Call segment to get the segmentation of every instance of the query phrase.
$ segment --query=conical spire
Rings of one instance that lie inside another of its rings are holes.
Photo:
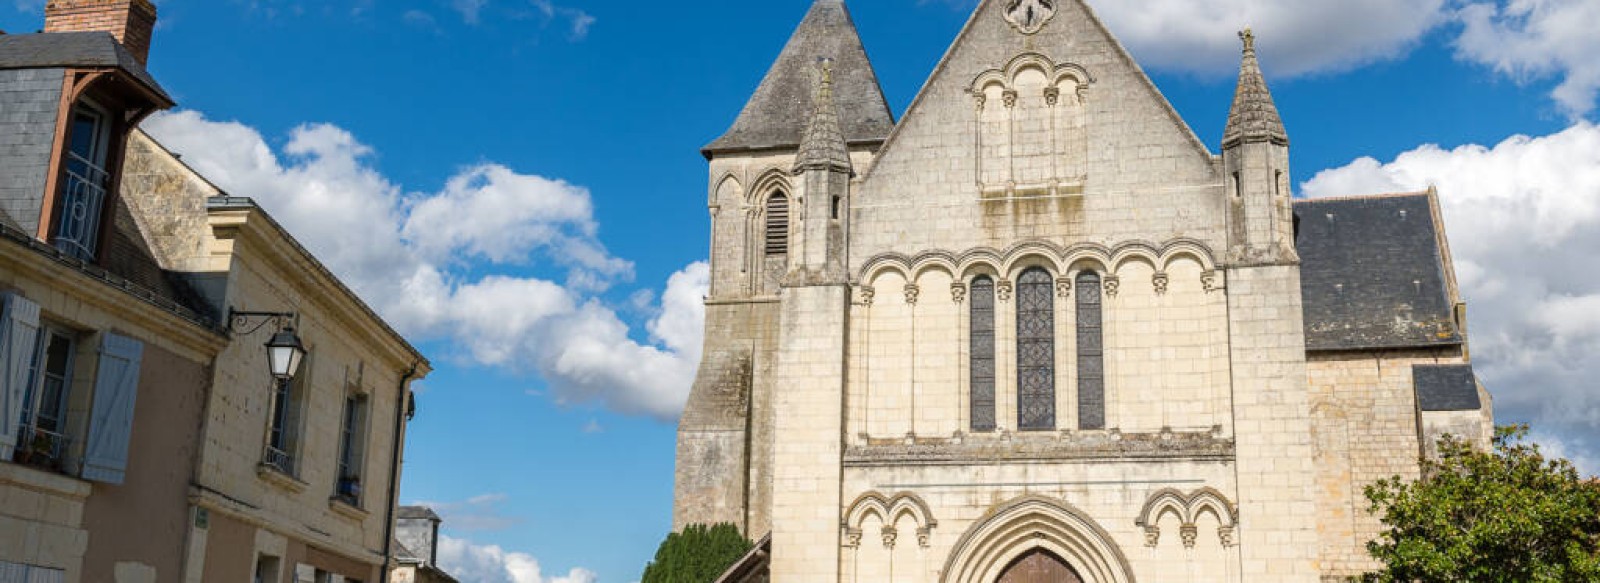
[[[1239,34],[1244,43],[1243,59],[1236,93],[1222,145],[1226,149],[1247,141],[1269,141],[1282,145],[1288,145],[1287,134],[1259,64],[1255,47],[1255,37],[1249,28]]]
[[[730,129],[702,151],[708,156],[719,153],[790,148],[798,146],[804,134],[814,94],[813,71],[817,57],[827,56],[834,59],[834,90],[840,129],[849,144],[880,144],[894,128],[894,120],[850,14],[843,0],[816,0]]]
[[[823,58],[818,60],[816,89],[813,100],[814,108],[801,142],[794,170],[798,172],[815,169],[832,170],[853,173],[847,144],[840,128],[838,109],[834,96],[834,80],[833,59]]]

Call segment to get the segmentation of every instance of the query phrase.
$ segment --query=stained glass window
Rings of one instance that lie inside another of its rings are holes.
[[[975,432],[993,431],[996,427],[995,293],[995,284],[991,278],[979,277],[971,283],[970,302],[970,317],[971,429]]]
[[[1055,430],[1055,406],[1054,279],[1047,270],[1035,268],[1024,272],[1018,280],[1016,292],[1017,304],[1018,422],[1020,430]]]
[[[1103,329],[1102,282],[1098,273],[1084,272],[1077,277],[1076,286],[1077,313],[1078,391],[1079,428],[1087,430],[1104,429],[1106,425],[1105,412],[1105,380]]]

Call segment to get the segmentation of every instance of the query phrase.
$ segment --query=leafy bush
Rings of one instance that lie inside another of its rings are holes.
[[[641,583],[711,583],[753,547],[753,543],[744,537],[734,525],[724,523],[709,527],[702,525],[690,525],[680,533],[671,533],[659,547],[654,559],[645,569]]]

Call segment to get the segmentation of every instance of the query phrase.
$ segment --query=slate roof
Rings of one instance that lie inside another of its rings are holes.
[[[1444,346],[1461,344],[1462,338],[1455,324],[1454,309],[1447,285],[1445,259],[1430,193],[1296,201],[1295,208],[1297,223],[1297,246],[1302,262],[1301,272],[1307,349],[1314,351]]]
[[[73,32],[0,36],[0,69],[27,69],[69,67],[111,67],[120,68],[171,106],[172,100],[138,60],[121,45],[109,32]]]
[[[844,138],[851,144],[877,144],[886,139],[895,123],[858,33],[843,0],[817,0],[730,129],[702,151],[708,158],[717,153],[744,150],[791,148],[799,145],[808,120],[807,112],[813,112],[814,79],[818,58],[834,58],[835,97]]]
[[[1244,51],[1236,93],[1224,135],[1223,147],[1227,148],[1242,142],[1264,140],[1282,144],[1288,144],[1287,133],[1259,65],[1252,32],[1247,30],[1240,34],[1244,42]]]
[[[442,521],[442,518],[438,515],[430,508],[423,506],[402,506],[397,509],[397,517],[401,519],[425,519],[435,521]]]
[[[1472,367],[1468,365],[1418,365],[1413,368],[1414,383],[1419,409],[1425,412],[1473,411],[1482,409],[1477,380]]]
[[[835,169],[845,172],[853,172],[847,144],[843,138],[838,119],[838,110],[833,91],[833,71],[830,63],[820,63],[816,94],[814,100],[815,108],[808,125],[796,159],[795,170],[816,169]]]

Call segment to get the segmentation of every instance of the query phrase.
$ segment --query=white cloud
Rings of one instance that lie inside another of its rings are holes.
[[[1483,64],[1518,79],[1563,78],[1552,97],[1573,117],[1585,115],[1593,110],[1600,87],[1600,35],[1595,34],[1595,26],[1600,23],[1600,3],[1593,0],[1508,0],[1492,2],[1473,2],[1459,10],[1459,18],[1464,28],[1456,44],[1460,57]]]
[[[574,40],[583,40],[588,34],[593,25],[597,22],[596,18],[583,10],[555,4],[550,0],[530,0],[532,4],[544,17],[548,21],[561,17],[567,19],[570,38]]]
[[[1600,393],[1594,390],[1594,380],[1600,376],[1600,271],[1593,269],[1600,254],[1600,127],[1582,122],[1560,133],[1541,137],[1516,136],[1491,148],[1474,145],[1448,150],[1429,145],[1407,152],[1387,164],[1364,158],[1342,168],[1324,171],[1303,186],[1310,197],[1416,190],[1437,184],[1461,284],[1470,312],[1472,350],[1477,369],[1495,395],[1497,414],[1501,421],[1530,421],[1539,434],[1561,439],[1567,454],[1586,460],[1600,459]]]
[[[598,578],[594,572],[581,568],[574,568],[565,575],[546,577],[538,560],[529,554],[507,551],[496,545],[478,545],[466,540],[440,535],[438,554],[439,566],[458,580],[476,583],[594,583]]]
[[[1351,68],[1367,63],[1401,56],[1428,31],[1443,21],[1445,0],[1201,0],[1092,1],[1096,12],[1140,60],[1151,67],[1214,74],[1237,70],[1241,46],[1235,33],[1247,27],[1253,27],[1263,54],[1263,63],[1273,75],[1293,75]]]
[[[672,276],[648,326],[649,343],[634,341],[628,324],[593,294],[633,278],[633,264],[611,255],[599,241],[590,192],[567,182],[519,173],[494,163],[465,167],[437,193],[407,193],[370,165],[374,152],[346,131],[331,125],[305,125],[294,130],[280,153],[273,150],[256,130],[240,123],[211,121],[193,110],[154,116],[143,127],[229,193],[254,198],[401,332],[423,338],[453,340],[465,357],[484,365],[540,374],[549,384],[553,398],[564,404],[599,404],[618,412],[672,418],[682,409],[700,356],[701,301],[709,280],[708,266],[699,262]],[[522,275],[530,267],[565,270],[565,284]]]

